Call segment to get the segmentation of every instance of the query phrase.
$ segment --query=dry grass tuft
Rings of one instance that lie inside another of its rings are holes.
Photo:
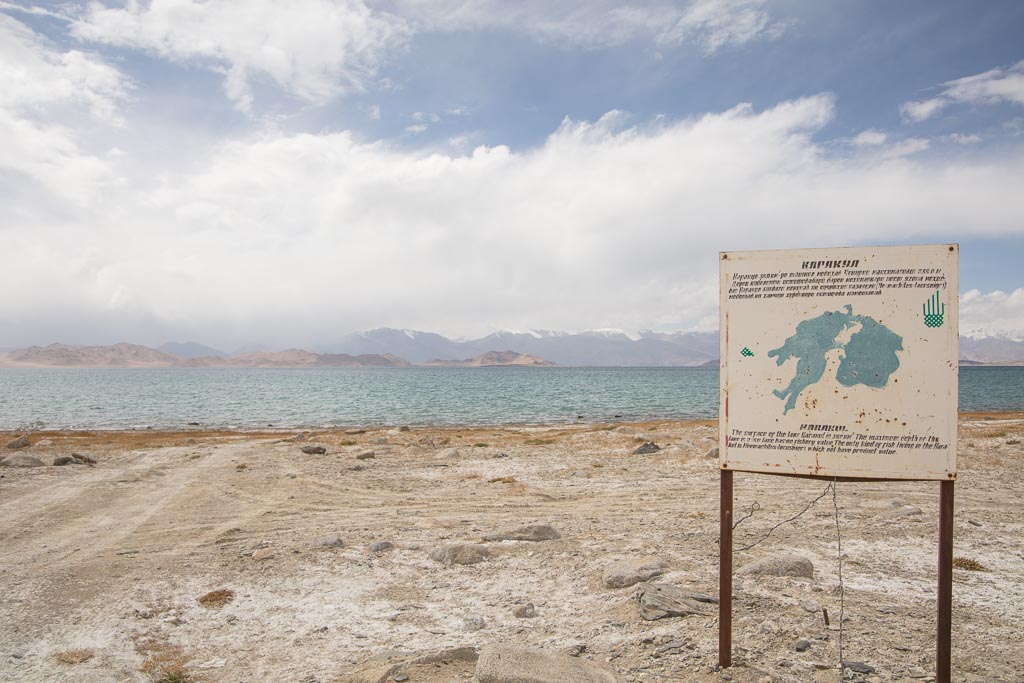
[[[959,557],[954,557],[952,564],[954,568],[970,571],[985,572],[990,571],[986,567],[976,560],[971,558]]]
[[[201,605],[210,609],[219,609],[233,601],[235,594],[233,590],[229,589],[217,589],[201,596],[196,601]]]
[[[73,649],[59,652],[54,655],[55,659],[62,664],[75,665],[83,663],[91,659],[96,655],[93,649]]]
[[[198,678],[186,669],[193,658],[179,646],[171,643],[161,638],[140,635],[135,638],[135,649],[144,659],[140,670],[151,678],[155,683],[198,683]]]
[[[551,445],[557,443],[557,440],[552,438],[541,438],[537,439],[527,439],[525,442],[526,445],[538,446],[541,445]]]

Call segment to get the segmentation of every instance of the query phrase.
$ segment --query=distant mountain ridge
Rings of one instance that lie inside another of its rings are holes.
[[[319,367],[410,367],[412,363],[391,353],[369,354],[317,353],[300,349],[290,349],[283,351],[257,351],[225,356],[180,357],[141,345],[122,343],[105,346],[76,346],[56,343],[43,347],[35,346],[0,354],[0,367],[112,367],[135,368],[206,367],[300,368]],[[545,359],[511,351],[491,351],[473,358],[462,360],[435,360],[427,365],[476,367],[493,366],[521,366],[542,367],[555,365]]]
[[[0,355],[0,365],[32,365],[67,367],[401,367],[412,364],[467,366],[500,365],[621,366],[714,366],[719,360],[719,340],[717,332],[641,332],[636,335],[613,329],[567,332],[536,330],[525,332],[499,331],[478,339],[454,340],[436,333],[386,328],[348,334],[333,343],[312,350],[251,351],[229,355],[196,342],[171,342],[157,349],[131,344],[116,344],[109,346],[76,346],[61,344],[13,350]],[[1024,341],[1009,335],[987,336],[960,336],[960,358],[965,364],[1024,364]],[[501,359],[501,354],[522,355],[522,359]]]
[[[478,339],[456,341],[435,333],[387,328],[349,334],[320,350],[344,353],[393,353],[417,364],[439,358],[470,358],[501,348],[543,358],[559,365],[582,366],[693,366],[712,361],[718,357],[718,332],[659,333],[646,331],[632,336],[620,330],[594,330],[575,333],[548,331],[514,332],[496,332]]]
[[[532,355],[507,350],[502,352],[491,351],[469,359],[453,361],[436,359],[422,363],[421,365],[451,367],[478,367],[501,366],[542,367],[550,367],[556,364]]]

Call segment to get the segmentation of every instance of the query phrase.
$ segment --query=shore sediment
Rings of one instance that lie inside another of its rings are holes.
[[[690,594],[716,594],[718,518],[717,423],[663,421],[631,424],[419,428],[346,428],[300,432],[187,429],[32,433],[26,452],[46,467],[0,467],[0,572],[5,588],[0,604],[5,639],[0,654],[0,679],[24,681],[147,681],[175,668],[194,680],[377,681],[407,675],[410,682],[476,681],[478,649],[502,644],[590,661],[629,681],[716,681],[717,620],[714,605],[703,603],[690,615],[647,620],[638,596],[652,584],[670,585]],[[953,667],[956,681],[1017,681],[1024,659],[1015,634],[1024,628],[1024,513],[1016,503],[1024,493],[1024,413],[975,413],[961,415],[954,551],[964,568],[955,570]],[[922,680],[933,668],[937,485],[929,482],[838,484],[844,558],[844,655],[876,671],[856,674],[860,680]],[[834,519],[830,501],[824,501],[736,558],[733,682],[837,680],[839,602]],[[737,520],[758,506],[735,530],[737,549],[754,541],[820,494],[824,483],[737,473],[735,477]],[[811,577],[746,574],[742,568],[782,553],[810,561]],[[50,465],[55,456],[86,454],[95,464]],[[634,454],[647,441],[660,450]],[[324,454],[302,452],[308,446],[323,446]],[[18,434],[0,434],[0,447]]]

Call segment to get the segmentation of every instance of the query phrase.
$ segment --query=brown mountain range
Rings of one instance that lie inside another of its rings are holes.
[[[0,367],[114,367],[137,368],[186,367],[247,367],[270,368],[337,367],[409,367],[413,364],[394,354],[323,354],[297,349],[274,352],[263,351],[243,353],[225,357],[207,356],[196,358],[183,358],[145,346],[123,343],[105,346],[77,346],[55,343],[44,347],[34,346],[0,354]],[[524,366],[541,367],[555,365],[541,358],[511,351],[497,352],[492,351],[467,360],[435,360],[423,365],[472,367],[495,366]]]

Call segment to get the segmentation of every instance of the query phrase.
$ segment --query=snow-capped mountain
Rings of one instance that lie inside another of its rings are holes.
[[[435,359],[453,359],[474,357],[495,349],[507,349],[544,358],[560,365],[589,366],[685,366],[700,365],[718,358],[718,334],[713,332],[695,333],[664,333],[642,332],[634,335],[618,329],[602,329],[568,332],[544,330],[516,331],[499,331],[478,339],[454,340],[429,332],[383,328],[348,335],[322,350],[338,353],[391,353],[417,363]]]

